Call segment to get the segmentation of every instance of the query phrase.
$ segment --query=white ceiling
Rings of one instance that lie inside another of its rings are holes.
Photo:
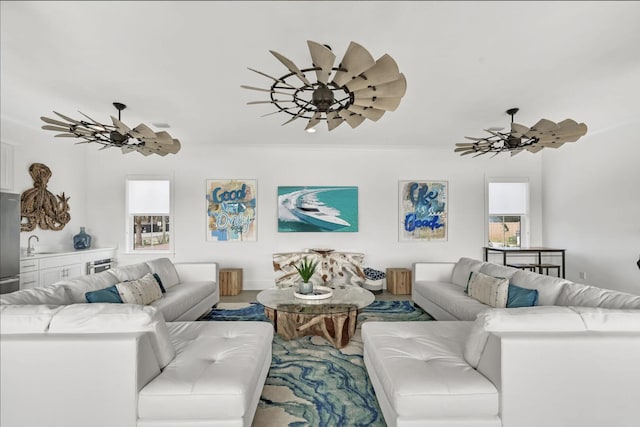
[[[170,122],[169,132],[184,145],[299,144],[315,143],[360,146],[394,146],[451,147],[465,136],[484,136],[486,127],[507,126],[511,118],[504,111],[511,107],[521,107],[515,121],[530,126],[543,117],[557,122],[570,117],[589,126],[588,136],[640,119],[640,2],[576,2],[509,2],[327,1],[103,2],[1,2],[1,118],[40,128],[40,116],[53,117],[53,110],[79,119],[78,110],[104,123],[116,112],[111,103],[116,100],[128,105],[121,118],[127,124]],[[248,70],[248,66],[278,77],[289,72],[268,50],[278,51],[303,68],[311,66],[306,40],[329,44],[340,60],[350,41],[364,45],[376,59],[386,53],[393,57],[408,80],[408,90],[398,109],[376,122],[368,120],[355,130],[345,123],[330,133],[323,124],[316,134],[306,134],[302,120],[279,126],[290,117],[280,113],[260,118],[274,109],[267,105],[246,105],[247,101],[266,100],[269,94],[241,89],[240,84],[268,87],[272,81]]]

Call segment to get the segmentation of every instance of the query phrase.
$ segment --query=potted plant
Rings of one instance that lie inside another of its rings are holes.
[[[294,267],[298,272],[302,281],[299,286],[299,293],[304,294],[308,294],[313,292],[313,284],[310,280],[314,273],[318,263],[310,260],[305,257],[301,262],[299,266],[294,265]]]

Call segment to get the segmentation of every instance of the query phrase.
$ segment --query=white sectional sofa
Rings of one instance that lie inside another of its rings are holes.
[[[364,361],[387,425],[391,427],[565,427],[636,426],[640,417],[640,363],[640,297],[606,290],[470,259],[462,258],[456,263],[418,263],[414,265],[413,301],[441,322],[368,322],[363,325]],[[509,278],[521,287],[538,290],[538,306],[514,308],[492,308],[465,294],[465,285],[472,271]]]
[[[107,272],[24,293],[4,294],[0,303],[0,423],[2,427],[58,426],[68,427],[247,427],[251,425],[271,362],[273,326],[265,322],[165,322],[165,318],[197,318],[218,299],[215,264],[176,264],[175,272],[163,261],[123,267],[114,272]],[[158,266],[166,287],[165,304],[148,304],[83,303],[81,296],[86,290],[108,287],[113,281],[136,276]],[[199,286],[208,289],[201,294],[189,288]],[[170,275],[178,277],[178,283],[171,285]]]
[[[161,298],[149,304],[159,309],[166,321],[184,321],[195,320],[208,312],[220,300],[217,263],[212,262],[188,263],[174,263],[166,257],[119,267],[95,274],[82,276],[73,279],[61,281],[49,286],[22,290],[7,294],[0,295],[0,305],[37,304],[64,305],[82,303],[86,303],[86,292],[107,288],[121,282],[139,279],[149,273],[157,273],[166,291]]]
[[[509,282],[523,288],[538,290],[537,305],[583,306],[609,308],[640,309],[640,297],[625,293],[572,282],[566,279],[549,276],[492,263],[463,257],[456,262],[419,262],[413,264],[412,301],[438,320],[464,320],[473,321],[479,313],[491,307],[471,297],[465,291],[471,272],[479,272],[494,277],[507,278]]]

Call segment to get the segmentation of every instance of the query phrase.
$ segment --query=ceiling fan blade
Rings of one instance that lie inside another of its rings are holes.
[[[284,92],[276,91],[269,89],[265,89],[251,86],[243,85],[239,86],[245,89],[247,89],[264,92],[279,94],[284,95],[291,96],[292,94]]]
[[[76,120],[68,117],[59,113],[54,111],[54,113],[63,119],[66,120],[71,123],[77,124],[81,124],[81,121]]]
[[[61,134],[57,134],[53,136],[55,137],[71,137],[78,138],[78,135],[71,133],[63,133]]]
[[[384,97],[402,97],[405,95],[407,87],[405,76],[401,73],[399,78],[393,81],[376,85],[369,85],[369,87],[354,91],[354,95],[358,97],[371,97],[375,96]],[[350,87],[348,83],[346,87]]]
[[[536,153],[543,149],[544,147],[538,144],[534,144],[527,147],[525,149],[533,153]]]
[[[369,120],[376,121],[380,119],[384,115],[385,111],[380,109],[374,108],[367,108],[357,105],[352,105],[348,106],[348,110],[356,114],[358,114]]]
[[[346,87],[351,91],[354,91],[379,84],[390,82],[400,78],[400,73],[397,64],[387,53],[377,60],[374,66],[366,70],[350,81],[346,83]]]
[[[529,131],[525,133],[525,137],[538,137],[542,136],[545,132],[553,131],[558,129],[558,125],[556,123],[546,119],[540,119],[536,124],[531,127]]]
[[[143,124],[139,124],[139,125],[132,129],[130,133],[129,134],[135,138],[141,139],[139,138],[155,138],[156,136],[155,132],[147,126]]]
[[[365,121],[365,117],[362,116],[351,112],[345,109],[341,109],[338,113],[340,117],[342,117],[347,123],[351,128],[355,128],[361,124]]]
[[[70,128],[70,123],[64,122],[57,120],[45,117],[41,117],[41,120],[52,125],[55,125],[64,127],[68,129]]]
[[[321,119],[321,113],[319,112],[315,112],[311,119],[309,119],[309,121],[305,128],[305,130],[311,129],[319,123],[320,123]]]
[[[334,111],[327,115],[327,118],[328,130],[331,131],[337,127],[344,122],[344,119],[341,117]]]
[[[352,41],[349,46],[340,64],[340,68],[346,69],[346,71],[336,71],[333,81],[337,86],[342,87],[353,78],[357,76],[364,71],[374,66],[376,62],[370,53],[362,46]]]
[[[95,125],[101,128],[106,131],[107,130],[104,124],[98,122],[93,119],[80,111],[78,111],[79,113],[85,117],[91,122]]]
[[[247,68],[250,70],[254,72],[264,76],[271,79],[276,82],[280,84],[282,84],[291,88],[296,89],[295,86],[292,85],[286,82],[271,76],[263,72],[251,68]]]
[[[128,145],[125,145],[121,147],[121,150],[123,154],[127,154],[137,150],[133,147]]]
[[[466,136],[463,138],[475,141],[483,141],[487,139],[485,138],[483,138],[471,137]]]
[[[121,135],[125,135],[129,133],[131,129],[118,119],[113,116],[110,116],[112,120],[112,122],[116,129]]]
[[[525,150],[521,148],[520,149],[512,150],[510,154],[511,158],[512,157],[516,155],[519,154]]]
[[[293,73],[306,85],[310,86],[311,84],[306,78],[298,67],[290,60],[276,51],[270,50],[270,51],[281,63],[285,65],[289,71]]]
[[[67,125],[66,127],[49,125],[43,125],[41,128],[44,130],[48,130],[62,132],[71,132],[73,131],[70,126]]]
[[[314,67],[319,67],[320,69],[316,71],[317,81],[324,84],[327,84],[335,61],[336,55],[329,49],[323,45],[313,41],[307,41],[313,64]]]
[[[271,104],[288,102],[290,103],[295,101],[291,100],[271,100],[269,101],[255,101],[247,102],[247,105],[266,104]]]
[[[290,119],[283,123],[282,124],[281,126],[283,126],[296,120],[302,116],[305,112],[307,110],[305,110],[301,108],[299,112],[294,116]]]
[[[401,98],[397,97],[387,98],[378,98],[375,97],[371,98],[354,98],[354,105],[359,105],[365,107],[370,107],[380,109],[387,111],[395,111],[400,104]]]
[[[530,130],[529,128],[523,125],[516,123],[511,123],[511,135],[517,138],[524,136],[524,134]]]

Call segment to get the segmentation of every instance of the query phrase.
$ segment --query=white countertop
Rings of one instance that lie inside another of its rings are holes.
[[[79,250],[71,250],[67,251],[63,250],[57,251],[37,251],[27,256],[26,253],[21,254],[20,260],[37,259],[51,257],[69,255],[74,255],[104,251],[108,251],[109,250],[114,251],[117,249],[114,247],[102,247],[98,248],[94,248]]]

